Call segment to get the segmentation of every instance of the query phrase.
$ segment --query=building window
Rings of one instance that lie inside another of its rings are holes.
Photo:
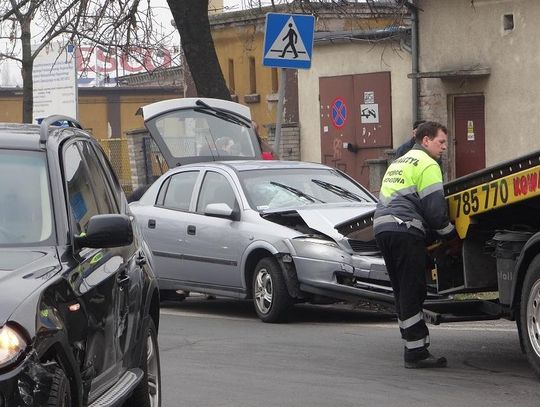
[[[503,16],[503,27],[505,31],[512,31],[514,28],[514,18],[513,14],[507,14]]]
[[[253,57],[249,57],[249,70],[250,90],[250,94],[256,94],[257,92],[256,79],[256,69],[255,58]]]
[[[278,73],[278,69],[276,68],[272,68],[271,71],[271,79],[272,93],[277,93],[279,89]]]
[[[228,59],[228,76],[229,88],[231,93],[233,94],[237,93],[235,92],[234,67],[234,60],[232,59]]]

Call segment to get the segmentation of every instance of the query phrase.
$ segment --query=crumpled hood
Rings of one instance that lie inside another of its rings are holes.
[[[345,203],[343,204],[336,204],[314,205],[299,207],[294,209],[302,218],[309,227],[322,233],[334,239],[341,239],[343,236],[336,230],[336,226],[351,220],[360,218],[362,215],[370,213],[375,209],[377,203]],[[290,212],[293,208],[288,208],[284,212]],[[278,213],[282,211],[270,211],[273,213]]]
[[[31,250],[20,250],[11,248],[9,249],[0,249],[0,327],[4,324],[19,305],[31,294],[50,279],[60,269],[60,265],[55,248],[47,248]]]

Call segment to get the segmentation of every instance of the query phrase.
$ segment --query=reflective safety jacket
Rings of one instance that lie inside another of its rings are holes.
[[[413,148],[403,156],[395,160],[388,168],[384,176],[374,217],[374,233],[377,234],[385,231],[404,232],[424,237],[429,229],[438,233],[442,238],[447,239],[455,237],[455,227],[449,222],[448,207],[444,195],[441,170],[438,163],[431,157],[422,146],[416,143]]]

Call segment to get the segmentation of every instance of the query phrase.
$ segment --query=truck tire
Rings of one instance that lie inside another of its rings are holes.
[[[272,257],[265,257],[258,262],[254,272],[253,285],[253,299],[256,312],[259,318],[264,322],[272,323],[281,321],[284,318],[286,310],[292,305],[292,300],[288,293],[282,270],[277,261]]]
[[[521,296],[519,325],[520,323],[521,338],[524,350],[529,362],[536,374],[540,377],[540,256],[536,256],[532,261],[527,270],[524,281]]]

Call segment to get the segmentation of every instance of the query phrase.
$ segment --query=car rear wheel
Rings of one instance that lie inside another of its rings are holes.
[[[533,368],[536,374],[540,377],[540,256],[537,256],[531,263],[526,273],[522,291],[520,310],[520,319],[519,319],[522,344],[530,364]]]
[[[292,305],[292,300],[288,292],[280,266],[274,258],[266,257],[259,261],[255,269],[253,281],[253,299],[256,312],[259,318],[264,322],[278,322],[284,318],[287,309]]]
[[[48,400],[46,407],[71,407],[71,394],[69,381],[64,371],[61,367],[57,366],[54,369],[53,377]]]
[[[161,396],[160,363],[156,327],[151,319],[147,328],[145,347],[144,348],[140,367],[143,369],[144,375],[141,381],[134,391],[130,399],[125,402],[124,407],[161,407]]]

